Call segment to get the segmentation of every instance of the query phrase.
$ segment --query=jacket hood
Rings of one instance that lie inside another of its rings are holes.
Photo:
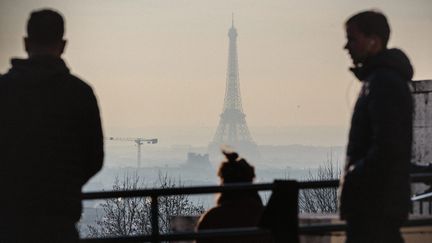
[[[414,71],[409,59],[403,51],[399,49],[387,49],[372,57],[368,58],[365,62],[363,66],[359,67],[351,68],[351,70],[360,81],[366,78],[375,70],[379,68],[385,68],[390,69],[396,71],[400,75],[406,80],[411,80],[413,76]]]
[[[11,62],[12,67],[9,71],[9,75],[14,78],[20,80],[26,80],[26,82],[38,83],[45,80],[50,79],[58,75],[67,74],[70,72],[63,60],[59,58],[48,56],[38,56],[27,59],[12,59]]]

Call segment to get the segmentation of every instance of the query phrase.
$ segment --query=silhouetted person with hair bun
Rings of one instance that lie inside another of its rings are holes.
[[[82,209],[81,202],[81,188],[93,175],[101,169],[103,161],[103,137],[97,100],[91,87],[76,76],[72,75],[61,57],[65,48],[63,17],[56,11],[45,9],[32,12],[27,23],[27,35],[24,39],[25,49],[29,58],[11,60],[11,69],[0,78],[0,185],[2,185],[2,198],[0,202],[0,243],[9,243],[39,242],[48,243],[76,243],[79,239],[75,225],[80,218]]]
[[[261,198],[256,191],[236,191],[234,192],[223,192],[217,199],[217,205],[206,212],[200,217],[196,230],[229,228],[248,227],[253,227],[257,226],[264,209]],[[253,182],[255,175],[254,167],[249,164],[245,159],[239,158],[238,154],[234,152],[224,152],[226,160],[221,163],[217,173],[220,179],[222,185],[232,183],[249,183]],[[267,238],[255,237],[225,237],[223,238],[218,238],[202,240],[197,240],[196,243],[211,243],[222,242],[226,243],[233,242],[246,242],[250,243],[261,242],[268,242]]]

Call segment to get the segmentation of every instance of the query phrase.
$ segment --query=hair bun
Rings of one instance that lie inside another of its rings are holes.
[[[236,162],[237,158],[238,160],[239,155],[235,152],[231,152],[223,151],[223,155],[224,154],[228,161],[229,162]]]

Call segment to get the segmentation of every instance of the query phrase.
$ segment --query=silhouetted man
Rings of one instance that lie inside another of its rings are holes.
[[[346,25],[347,42],[345,48],[351,56],[354,66],[351,70],[362,83],[362,87],[353,112],[347,152],[347,160],[344,177],[342,181],[341,204],[341,215],[347,222],[347,243],[361,242],[376,243],[390,242],[394,243],[403,242],[400,232],[400,226],[406,219],[409,211],[410,201],[409,166],[411,155],[412,129],[412,98],[409,85],[413,75],[413,69],[408,58],[400,49],[386,49],[390,33],[390,28],[385,16],[381,13],[372,11],[367,11],[356,14],[347,20]]]
[[[78,236],[75,224],[79,219],[82,211],[80,196],[82,186],[101,168],[103,160],[103,138],[97,101],[91,87],[71,74],[61,58],[66,42],[63,38],[64,30],[64,23],[61,15],[51,10],[42,10],[32,12],[27,24],[27,35],[24,39],[25,49],[28,54],[28,59],[12,59],[10,70],[0,78],[0,184],[2,188],[2,197],[0,201],[0,242],[78,242]]]

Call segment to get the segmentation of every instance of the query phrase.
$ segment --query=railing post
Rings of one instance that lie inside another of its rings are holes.
[[[423,202],[421,199],[419,202],[419,214],[423,215]]]
[[[151,232],[152,237],[156,237],[159,236],[159,223],[158,216],[159,212],[158,205],[158,196],[156,195],[151,195],[151,226],[152,234]],[[159,240],[154,239],[152,242],[157,243],[159,243]]]
[[[429,215],[431,215],[432,213],[432,200],[429,200]]]
[[[284,242],[299,243],[299,229],[298,206],[298,198],[299,186],[297,181],[287,181],[275,180],[271,196],[264,211],[259,223],[259,227],[270,230],[272,234],[273,242],[280,243]]]

